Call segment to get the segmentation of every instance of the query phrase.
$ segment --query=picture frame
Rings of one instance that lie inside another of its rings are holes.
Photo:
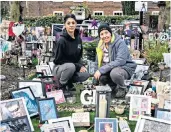
[[[145,73],[148,72],[149,66],[147,65],[137,65],[137,66],[134,73],[135,75],[134,79],[137,80],[141,80]]]
[[[10,131],[10,132],[14,131],[18,132],[16,131],[21,132],[31,132],[31,127],[28,120],[27,116],[21,116],[23,117],[12,118],[14,119],[5,120],[1,122],[1,128],[2,132],[5,132]],[[15,130],[14,128],[15,126]]]
[[[61,90],[53,90],[55,91],[46,92],[47,99],[48,98],[54,97],[55,99],[56,104],[66,103],[64,102],[66,102],[63,91]]]
[[[170,96],[165,94],[162,94],[158,96],[159,102],[158,108],[169,109],[171,109],[171,101]]]
[[[27,116],[28,121],[32,131],[34,131],[34,130],[29,114],[27,109],[26,106],[25,102],[23,97],[21,98],[12,99],[1,101],[0,102],[0,112],[1,110],[0,118],[0,122],[1,122],[17,118]]]
[[[19,98],[23,97],[26,104],[27,109],[30,116],[31,117],[37,115],[38,115],[38,108],[37,104],[36,99],[31,89],[29,88],[31,87],[22,87],[24,88],[17,89],[10,91],[10,93],[13,99],[14,98]]]
[[[62,126],[57,124],[58,123],[53,123],[55,124],[45,124],[42,129],[43,129],[44,132],[67,132],[67,129],[66,128]]]
[[[130,98],[131,96],[130,105],[129,116],[129,120],[136,121],[137,121],[140,115],[150,115],[151,113],[151,96],[139,95],[131,95]]]
[[[124,80],[124,84],[127,86],[131,85],[132,84],[137,85],[143,85],[144,86],[143,93],[145,91],[149,83],[149,81],[145,80],[133,80],[133,82],[130,81],[132,80]],[[130,83],[131,83],[131,84],[130,84]]]
[[[136,127],[134,132],[146,132],[144,131],[148,132],[146,131],[151,132],[169,132],[171,127],[171,122],[169,121],[164,120],[151,117],[147,116],[140,116],[137,122]]]
[[[145,86],[141,85],[130,84],[130,86],[126,96],[130,97],[132,95],[139,95],[143,94],[143,91],[144,87]]]
[[[38,109],[40,118],[40,122],[43,123],[48,120],[50,119],[54,119],[58,118],[57,111],[56,102],[55,104],[55,99],[53,98],[42,98],[44,99],[39,99],[37,100],[38,104]]]
[[[24,80],[22,81],[18,81],[18,86],[19,90],[20,88],[29,86],[31,89],[33,93],[36,98],[41,98],[46,97],[45,86],[43,82],[41,81],[36,81],[28,80]]]
[[[155,109],[155,117],[159,119],[168,120],[166,121],[171,121],[171,110],[159,108],[157,106]]]
[[[167,91],[171,91],[168,89],[170,89],[170,85],[169,87],[170,83],[171,82],[165,82],[157,81],[156,84],[156,90],[157,96],[164,95],[162,94],[167,94]],[[169,92],[168,95],[170,94]]]
[[[52,72],[49,65],[36,65],[36,68],[37,72],[43,72],[44,74],[44,76],[53,76],[52,73]]]
[[[95,118],[95,124],[94,131],[97,132],[104,132],[106,128],[107,129],[109,130],[110,128],[111,132],[118,132],[118,119],[116,118]]]
[[[67,117],[64,117],[56,119],[52,119],[48,120],[49,125],[50,124],[55,124],[53,123],[60,125],[61,125],[65,127],[66,127],[67,132],[75,132],[75,130],[71,116]]]

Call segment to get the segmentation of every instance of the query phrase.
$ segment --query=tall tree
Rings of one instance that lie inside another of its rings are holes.
[[[18,1],[13,1],[11,5],[10,16],[10,20],[13,21],[18,22],[20,17],[20,2]]]
[[[135,11],[135,1],[122,1],[122,6],[123,14],[126,15],[138,15],[138,13],[139,12]]]
[[[158,31],[163,31],[164,27],[166,23],[167,16],[166,15],[166,2],[164,1],[159,1],[158,4],[158,6],[160,10],[158,20]]]
[[[2,1],[1,3],[0,1],[1,9],[1,19],[9,19],[9,11],[10,13],[9,9],[10,11],[9,5],[9,1]]]

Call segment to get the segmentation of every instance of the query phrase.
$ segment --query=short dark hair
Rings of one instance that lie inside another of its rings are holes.
[[[68,18],[72,18],[77,22],[76,18],[74,14],[67,14],[64,18],[64,22],[65,24]]]

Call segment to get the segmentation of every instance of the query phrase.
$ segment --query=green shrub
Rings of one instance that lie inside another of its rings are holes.
[[[160,62],[164,60],[163,57],[163,53],[167,53],[168,51],[168,42],[162,43],[164,44],[158,43],[156,45],[156,41],[148,41],[145,46],[145,56],[147,60],[147,63],[152,65],[156,65]]]
[[[64,20],[60,17],[54,16],[46,16],[44,17],[36,17],[24,18],[23,23],[27,26],[25,27],[31,26],[32,27],[41,26],[45,27],[46,26],[50,26],[50,28],[52,24],[56,24],[56,23],[60,24],[64,22],[61,20]]]
[[[103,22],[111,23],[111,20],[114,19],[115,19],[115,24],[119,24],[120,25],[122,21],[126,20],[137,19],[138,19],[138,16],[137,15],[133,16],[123,15],[125,16],[93,16],[94,19],[97,19]]]

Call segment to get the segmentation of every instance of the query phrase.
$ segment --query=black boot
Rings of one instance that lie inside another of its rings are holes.
[[[127,88],[124,86],[119,86],[118,84],[116,91],[115,98],[125,98]]]

